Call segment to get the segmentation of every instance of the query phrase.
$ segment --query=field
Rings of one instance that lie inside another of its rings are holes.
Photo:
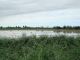
[[[5,38],[0,37],[0,60],[80,60],[80,36],[76,37],[70,36],[61,35],[57,36],[52,36],[42,35],[39,37],[34,36],[36,35],[31,36],[27,36],[24,34],[23,33],[22,37],[16,38],[9,38],[3,37]]]

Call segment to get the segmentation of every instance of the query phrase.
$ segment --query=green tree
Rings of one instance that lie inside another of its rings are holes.
[[[0,28],[3,28],[2,25]]]

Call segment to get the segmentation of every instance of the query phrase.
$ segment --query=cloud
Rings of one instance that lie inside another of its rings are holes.
[[[69,9],[80,8],[80,0],[0,0],[0,17],[2,17],[14,15],[24,14],[27,13],[25,14],[31,13],[45,11],[52,11],[56,10]]]
[[[0,0],[0,26],[13,26],[17,25],[21,26],[25,25],[34,26],[45,26],[49,25],[50,26],[63,24],[64,26],[65,24],[69,25],[67,24],[72,25],[80,25],[79,22],[80,24],[80,0]]]
[[[29,14],[21,14],[21,15],[11,15],[11,16],[7,16],[4,18],[1,19],[1,21],[0,21],[0,25],[4,25],[4,26],[10,26],[11,24],[12,26],[17,26],[17,25],[23,26],[23,25],[34,26],[36,25],[36,26],[47,26],[47,25],[52,25],[53,26],[55,24],[55,25],[59,25],[59,22],[60,24],[62,23],[63,24],[65,23],[65,24],[68,24],[69,23],[70,24],[70,23],[74,23],[75,22],[75,25],[78,24],[80,22],[80,14],[79,11],[80,11],[80,9],[64,9],[64,10],[59,10],[59,11],[58,10],[55,10],[55,11],[35,12],[35,13],[29,13]],[[72,26],[73,24],[71,24]],[[58,23],[58,24],[57,24]]]

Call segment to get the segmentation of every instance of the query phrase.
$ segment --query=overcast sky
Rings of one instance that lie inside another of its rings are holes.
[[[22,25],[31,26],[51,26],[49,27],[56,26],[62,26],[67,25],[76,26],[80,26],[80,0],[0,0],[0,26],[24,26]]]

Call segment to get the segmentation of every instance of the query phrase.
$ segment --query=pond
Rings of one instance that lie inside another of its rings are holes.
[[[0,37],[13,37],[13,38],[22,36],[22,34],[26,34],[27,36],[34,35],[38,36],[41,35],[65,35],[72,36],[76,36],[80,35],[80,32],[76,32],[72,31],[71,32],[65,31],[67,32],[62,31],[58,31],[50,30],[0,30]]]

